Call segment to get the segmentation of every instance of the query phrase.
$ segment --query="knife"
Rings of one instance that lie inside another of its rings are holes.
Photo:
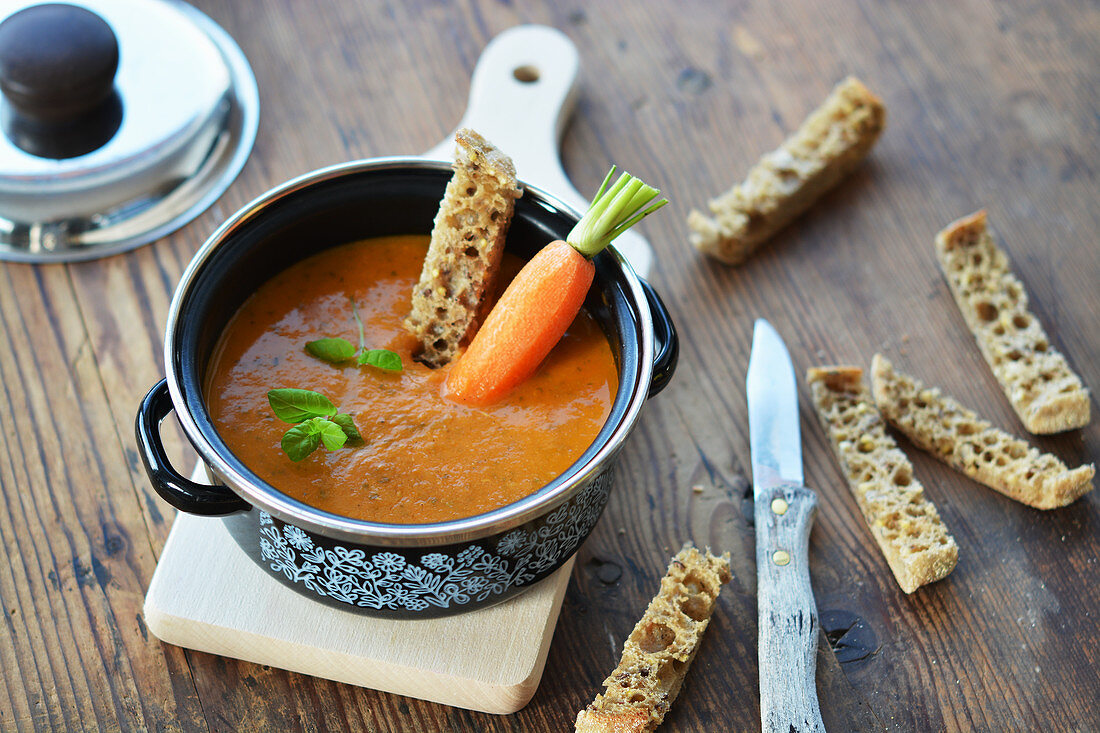
[[[758,650],[762,732],[767,733],[803,733],[824,731],[816,693],[815,674],[819,622],[810,582],[808,563],[809,536],[817,504],[816,493],[803,485],[803,475],[796,380],[790,357],[781,337],[765,319],[756,319],[746,382],[754,495],[758,592]]]

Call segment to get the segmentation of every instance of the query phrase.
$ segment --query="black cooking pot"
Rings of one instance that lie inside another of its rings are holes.
[[[225,325],[245,299],[268,279],[300,260],[326,248],[369,237],[429,232],[452,169],[446,164],[414,158],[385,158],[339,165],[311,173],[276,188],[241,209],[205,242],[182,276],[170,307],[165,342],[166,379],[154,386],[139,408],[136,430],[140,451],[154,489],[172,506],[193,514],[218,515],[249,557],[282,583],[313,599],[365,614],[398,618],[437,616],[465,611],[504,600],[560,568],[590,533],[608,500],[615,458],[646,398],[664,388],[674,371],[678,350],[677,334],[659,297],[612,248],[595,257],[596,275],[585,306],[606,332],[616,358],[620,383],[610,416],[593,443],[566,472],[530,496],[488,513],[447,522],[413,525],[382,524],[338,516],[301,503],[266,483],[237,459],[214,429],[202,391],[212,354]],[[508,233],[507,249],[527,258],[551,239],[564,238],[579,216],[540,190],[525,186]],[[204,463],[211,487],[188,480],[169,464],[160,436],[159,423],[172,409]]]

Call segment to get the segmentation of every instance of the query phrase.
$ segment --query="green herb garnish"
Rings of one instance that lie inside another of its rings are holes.
[[[321,394],[310,390],[287,388],[269,390],[268,399],[272,409],[278,418],[286,422],[299,423],[314,417],[328,417],[336,414],[337,410],[335,406],[328,398]]]
[[[310,355],[330,363],[337,363],[349,360],[355,356],[357,350],[355,346],[343,338],[324,338],[319,340],[307,342],[305,348]]]
[[[286,432],[281,441],[281,447],[292,461],[297,462],[302,460],[323,444],[328,451],[338,450],[349,443],[353,444],[362,443],[362,438],[355,425],[351,414],[339,413],[332,401],[320,393],[309,390],[289,388],[271,389],[267,395],[270,406],[278,419],[296,424]]]
[[[355,425],[354,421],[350,414],[344,413],[340,413],[332,416],[331,421],[341,428],[349,441],[353,444],[361,444],[363,440]]]
[[[392,351],[384,349],[372,349],[362,351],[359,356],[358,363],[362,365],[364,364],[388,371],[402,371],[402,363],[399,355]]]
[[[359,344],[358,348],[344,338],[324,338],[306,343],[305,348],[309,354],[326,362],[336,364],[344,362],[356,357],[358,365],[368,365],[388,371],[402,371],[403,367],[400,356],[395,352],[385,349],[366,349],[364,326],[353,299],[351,299],[351,310],[358,330]]]

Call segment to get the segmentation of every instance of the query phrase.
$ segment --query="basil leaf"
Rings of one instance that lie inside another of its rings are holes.
[[[284,435],[281,441],[281,447],[290,459],[295,462],[301,461],[313,452],[321,442],[320,436],[316,433],[310,431],[308,422],[290,428]]]
[[[356,351],[356,347],[348,341],[342,338],[325,338],[307,342],[305,348],[309,354],[317,358],[330,363],[338,363],[354,358]]]
[[[336,414],[337,410],[331,401],[322,394],[309,390],[283,388],[270,390],[267,395],[271,407],[277,417],[286,422],[297,423],[316,417],[326,417]]]
[[[318,435],[320,440],[328,451],[334,451],[342,448],[348,439],[342,427],[331,420],[318,417],[310,420],[302,425],[308,429],[310,433]]]
[[[358,430],[351,415],[344,413],[340,413],[329,419],[342,429],[350,444],[361,444],[364,442],[361,435]]]
[[[395,352],[385,349],[373,349],[364,351],[359,355],[358,363],[372,366],[389,371],[401,371],[403,367],[400,356]]]

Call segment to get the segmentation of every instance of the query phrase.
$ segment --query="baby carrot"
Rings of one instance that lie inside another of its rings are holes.
[[[650,204],[661,192],[624,172],[609,190],[608,185],[617,169],[613,166],[585,214],[564,240],[556,240],[543,247],[521,270],[506,289],[446,379],[450,397],[465,404],[485,405],[498,400],[531,375],[558,342],[581,308],[596,271],[591,260],[617,236],[641,219],[667,203],[665,199]]]
[[[594,264],[563,240],[556,240],[539,251],[510,283],[465,352],[453,368],[447,379],[449,394],[458,401],[471,404],[485,404],[493,402],[530,376],[557,343],[580,309],[594,276]]]

